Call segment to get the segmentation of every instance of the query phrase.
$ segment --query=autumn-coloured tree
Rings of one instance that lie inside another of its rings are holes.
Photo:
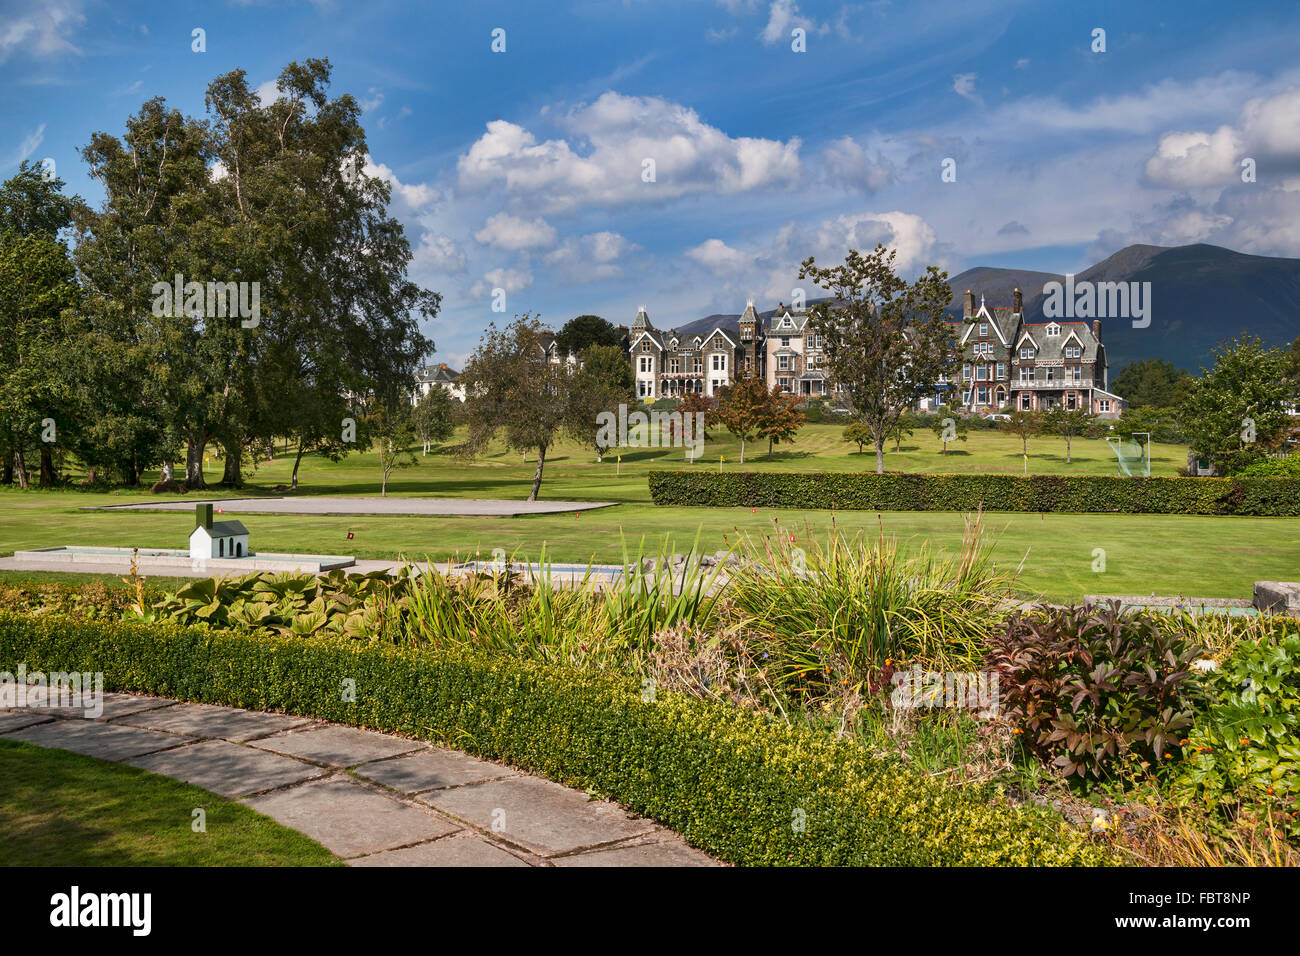
[[[749,374],[721,390],[718,404],[717,421],[741,441],[740,463],[744,464],[745,444],[760,437],[762,429],[771,417],[771,396],[764,381]]]
[[[773,445],[791,441],[806,422],[804,413],[794,396],[783,393],[779,386],[774,386],[769,394],[769,400],[764,420],[759,429],[759,437],[769,439],[768,459],[771,459]]]

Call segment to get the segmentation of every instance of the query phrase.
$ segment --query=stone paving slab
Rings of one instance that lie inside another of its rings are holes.
[[[266,713],[206,704],[187,704],[146,711],[116,720],[117,725],[128,725],[166,731],[199,737],[241,742],[313,723],[312,719],[271,713]]]
[[[545,779],[523,775],[503,780],[431,792],[416,798],[452,815],[544,856],[621,840],[650,832],[656,828],[652,821],[630,817],[620,807],[605,801],[593,801],[584,793],[572,790]]]
[[[26,688],[25,694],[27,702],[27,707],[5,709],[22,711],[30,709],[49,714],[50,716],[107,720],[169,705],[176,702],[168,699],[109,692],[98,695],[100,699],[97,703],[88,695],[83,700],[83,704],[98,703],[103,711],[95,717],[88,716],[85,705],[46,707],[51,696],[49,687],[34,685]]]
[[[554,865],[565,867],[655,867],[672,866],[705,867],[717,865],[710,857],[688,846],[674,834],[670,840],[629,846],[616,846],[557,858],[553,860]]]
[[[174,735],[83,719],[63,719],[24,728],[8,735],[9,739],[20,739],[41,746],[65,749],[106,760],[120,761],[183,744],[185,740]]]
[[[199,786],[226,797],[241,797],[305,781],[329,772],[315,765],[224,741],[208,740],[124,761],[134,766]]]
[[[456,751],[441,749],[434,749],[364,764],[354,769],[354,773],[406,794],[416,793],[517,775],[515,771],[507,767],[481,760]]]
[[[327,726],[320,728],[292,732],[255,741],[255,746],[278,753],[296,756],[334,767],[348,767],[382,758],[424,749],[427,745],[421,742],[343,726]]]
[[[415,846],[382,852],[349,860],[350,865],[361,867],[383,867],[387,866],[418,867],[529,867],[529,863],[476,835],[463,833]]]
[[[343,775],[335,775],[293,788],[243,800],[245,804],[285,825],[304,833],[341,857],[347,858],[422,842],[454,832],[460,827],[450,821],[393,798],[365,784]]]
[[[0,713],[0,734],[5,734],[12,731],[54,719],[52,716],[36,710],[17,710]]]

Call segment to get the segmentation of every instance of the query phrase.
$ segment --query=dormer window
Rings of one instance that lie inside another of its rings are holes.
[[[1035,356],[1035,349],[1032,347],[1022,347],[1020,350],[1020,358],[1026,360],[1032,360]]]
[[[1079,358],[1081,355],[1081,350],[1079,346],[1076,345],[1072,346],[1066,346],[1064,352],[1066,358]]]
[[[1045,332],[1048,337],[1055,337],[1059,335],[1060,331],[1060,326],[1055,323],[1051,323],[1046,328]]]

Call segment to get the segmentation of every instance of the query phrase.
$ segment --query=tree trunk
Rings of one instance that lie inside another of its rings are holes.
[[[0,474],[0,484],[11,485],[14,479],[14,453],[12,448],[5,450],[3,459],[2,470],[2,474]]]
[[[206,489],[207,485],[203,473],[203,458],[206,442],[192,437],[187,439],[186,474],[184,485],[191,490]]]
[[[56,483],[56,478],[51,449],[48,443],[42,442],[40,449],[40,469],[39,488],[52,488]]]
[[[18,448],[15,452],[15,470],[20,488],[25,490],[28,486],[28,480],[24,453],[22,449]]]
[[[743,465],[744,463],[745,444],[745,440],[743,436],[741,438],[741,443],[740,464]]]
[[[94,466],[87,469],[87,478],[86,480],[88,485],[93,487],[95,485],[97,477],[97,470]]]
[[[1067,455],[1067,464],[1071,464],[1071,441],[1070,436],[1066,435]]]
[[[884,444],[883,439],[877,438],[875,441],[875,446],[877,469],[877,474],[883,474],[884,456],[883,448]]]
[[[539,445],[537,465],[529,496],[527,500],[531,502],[537,501],[542,479],[547,448]]]
[[[242,457],[242,450],[239,441],[222,442],[224,457],[223,474],[220,484],[224,487],[238,488],[243,486],[240,468]]]
[[[299,466],[304,454],[304,447],[301,438],[299,441],[297,454],[292,472],[291,485],[292,489],[296,491],[298,487]]]
[[[772,454],[773,445],[773,441],[769,438],[769,448],[767,456],[768,460],[771,460]]]

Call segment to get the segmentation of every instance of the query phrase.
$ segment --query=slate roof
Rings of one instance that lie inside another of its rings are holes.
[[[1067,322],[1053,321],[1040,323],[1024,323],[1019,338],[1023,339],[1026,334],[1032,337],[1037,350],[1034,361],[1039,364],[1064,363],[1064,346],[1077,342],[1083,349],[1081,357],[1070,362],[1096,363],[1098,354],[1103,348],[1098,338],[1093,334],[1090,321]],[[1047,336],[1046,331],[1049,325],[1060,326],[1059,336]],[[1014,358],[1018,362],[1019,344],[1017,340]]]
[[[211,528],[206,528],[210,536],[214,538],[241,535],[248,535],[249,533],[245,526],[239,520],[228,520],[224,521],[213,522]]]
[[[430,383],[453,384],[458,380],[460,373],[450,369],[447,365],[441,364],[425,366],[417,371],[416,378],[417,383]]]

